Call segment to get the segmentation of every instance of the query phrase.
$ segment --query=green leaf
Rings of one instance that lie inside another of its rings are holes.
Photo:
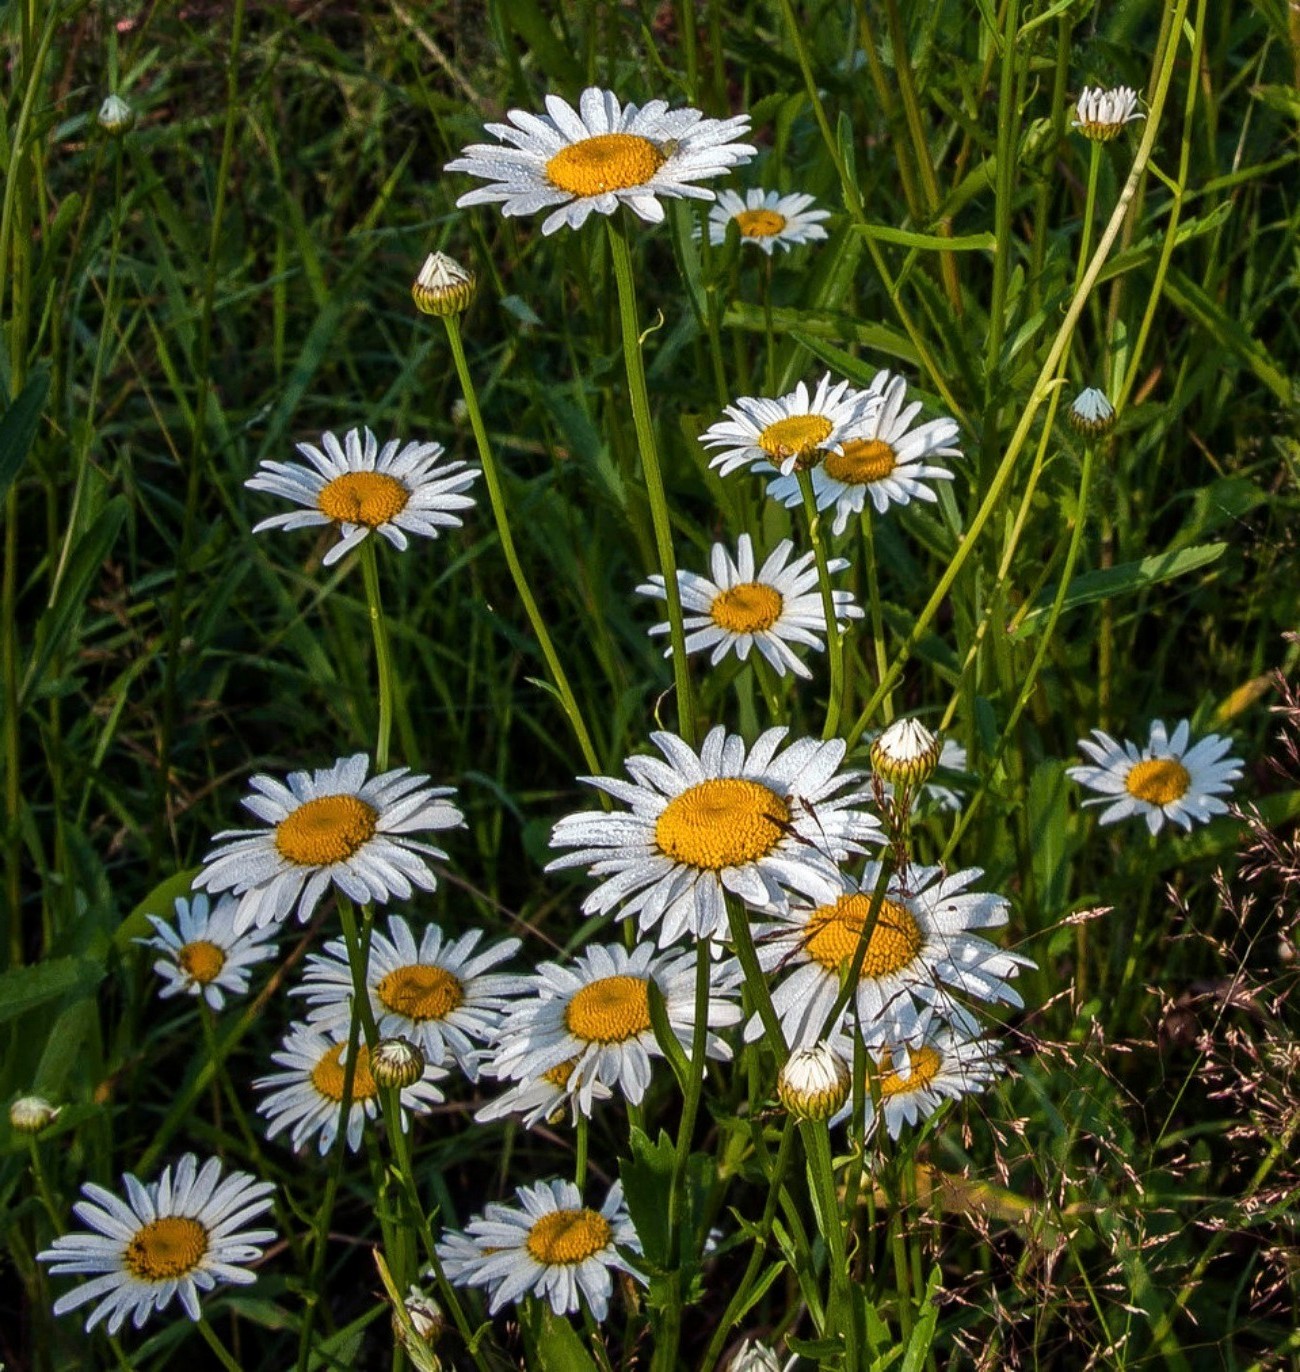
[[[1286,406],[1291,406],[1293,395],[1292,380],[1282,370],[1264,346],[1224,310],[1196,283],[1172,266],[1166,276],[1164,291],[1171,301],[1187,316],[1211,335],[1219,346],[1233,354]]]
[[[8,407],[0,421],[0,500],[4,497],[17,475],[34,439],[49,386],[49,373],[43,370],[33,374],[20,394]]]
[[[1047,759],[1038,764],[1031,778],[1027,803],[1032,846],[1031,859],[1040,915],[1048,922],[1066,909],[1068,899],[1069,869],[1065,859],[1069,812],[1067,800],[1069,791],[1065,774],[1065,763],[1057,759]]]
[[[867,322],[852,316],[827,310],[802,310],[780,307],[772,311],[774,328],[780,333],[792,334],[804,346],[809,346],[809,339],[822,338],[859,343],[917,366],[919,359],[914,347],[903,333],[886,325]],[[724,316],[724,325],[729,328],[741,328],[755,332],[766,332],[766,319],[763,309],[759,306],[742,302],[729,305]]]
[[[931,1271],[918,1320],[911,1333],[902,1367],[902,1372],[921,1372],[933,1343],[938,1314],[936,1296],[941,1284],[941,1272],[936,1268]]]
[[[21,1016],[40,1006],[75,993],[84,994],[96,986],[105,974],[101,964],[91,959],[64,957],[47,960],[38,964],[13,968],[0,974],[0,1024]]]
[[[567,1319],[554,1314],[548,1305],[542,1301],[530,1300],[524,1304],[523,1326],[536,1358],[536,1366],[544,1372],[596,1372],[596,1365]]]
[[[857,223],[851,226],[854,231],[876,240],[901,246],[929,251],[997,251],[996,237],[990,232],[953,236],[949,237],[899,229],[879,224]]]
[[[671,1259],[672,1239],[668,1225],[667,1204],[675,1158],[674,1144],[667,1132],[661,1129],[657,1143],[652,1143],[643,1130],[633,1127],[630,1139],[633,1158],[620,1160],[620,1175],[629,1212],[649,1265],[660,1268],[668,1267]]]
[[[670,1025],[662,990],[652,977],[647,983],[648,1008],[655,1039],[674,1072],[683,1095],[687,1092],[691,1076],[690,1063]]]
[[[1111,568],[1089,572],[1074,578],[1063,602],[1062,613],[1086,604],[1145,590],[1157,584],[1186,574],[1213,563],[1224,553],[1228,545],[1222,542],[1198,545],[1175,552],[1167,552]],[[1057,589],[1054,585],[1044,589],[1037,598],[1035,605],[1010,634],[1013,639],[1020,640],[1032,635],[1047,622]]]
[[[115,947],[122,952],[128,951],[134,938],[149,936],[154,932],[146,917],[154,915],[171,923],[175,915],[174,901],[190,893],[193,880],[203,868],[196,866],[171,874],[152,889],[125,918],[114,933],[113,940]]]

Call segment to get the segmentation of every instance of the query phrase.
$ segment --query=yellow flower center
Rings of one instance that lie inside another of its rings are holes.
[[[781,841],[792,816],[788,803],[764,784],[741,778],[721,778],[705,780],[685,790],[668,803],[656,822],[655,843],[661,852],[679,863],[700,869],[717,871],[755,861],[773,852]]]
[[[202,985],[206,985],[216,979],[226,962],[226,955],[223,949],[210,941],[196,940],[185,945],[178,951],[177,960],[182,970],[194,981]]]
[[[321,1095],[334,1102],[342,1102],[345,1070],[342,1057],[346,1044],[340,1042],[329,1049],[312,1070],[310,1079],[313,1085]],[[368,1047],[363,1044],[358,1047],[358,1054],[353,1076],[351,1098],[354,1103],[373,1098],[377,1089],[370,1071]]]
[[[378,997],[387,1009],[415,1021],[441,1020],[460,1006],[465,999],[463,985],[455,975],[440,966],[414,964],[398,968],[385,975],[375,987]]]
[[[163,1216],[144,1225],[130,1240],[123,1255],[124,1265],[136,1279],[146,1282],[160,1282],[181,1277],[197,1269],[209,1248],[208,1230],[197,1220],[189,1217]]]
[[[664,153],[653,143],[640,136],[624,133],[610,133],[591,137],[560,149],[546,164],[546,177],[552,185],[575,196],[592,197],[608,192],[640,186],[649,181],[666,160]]]
[[[910,1054],[910,1074],[904,1079],[897,1069],[892,1068],[889,1053],[881,1058],[880,1089],[882,1098],[888,1098],[927,1088],[942,1067],[942,1057],[938,1050],[930,1046],[924,1046]]]
[[[280,854],[290,862],[302,866],[325,867],[351,857],[373,837],[377,828],[377,811],[356,796],[343,794],[321,797],[304,803],[276,826],[275,845]]]
[[[318,508],[333,521],[376,528],[394,518],[406,507],[411,494],[402,482],[387,474],[368,471],[346,472],[332,480],[320,491],[318,498]]]
[[[578,1059],[574,1058],[562,1062],[542,1073],[543,1080],[560,1089],[566,1088]]]
[[[558,1210],[544,1214],[533,1223],[526,1240],[527,1251],[538,1263],[548,1266],[579,1264],[610,1245],[612,1235],[610,1226],[604,1217],[597,1212],[585,1208]]]
[[[735,634],[756,633],[770,628],[780,616],[783,608],[783,598],[780,592],[768,584],[759,581],[739,584],[720,593],[710,607],[710,614],[716,626]]]
[[[809,917],[805,947],[809,956],[829,971],[837,972],[850,965],[855,955],[870,912],[871,898],[864,893],[851,893],[840,897],[834,904],[817,908]],[[923,948],[925,940],[917,921],[905,906],[886,899],[882,902],[861,965],[860,980],[879,978],[899,971],[908,966]]]
[[[606,1043],[623,1042],[651,1028],[646,979],[628,975],[616,975],[592,982],[575,993],[564,1011],[565,1023],[570,1032],[586,1042]]]
[[[771,209],[759,208],[740,211],[734,217],[741,235],[748,238],[765,238],[777,235],[784,229],[787,223],[786,217]]]
[[[1186,793],[1190,784],[1190,773],[1176,758],[1159,758],[1140,761],[1129,771],[1125,783],[1128,792],[1135,798],[1157,806],[1163,806],[1178,800]]]
[[[823,469],[828,476],[846,485],[869,484],[887,477],[895,470],[897,463],[895,451],[890,444],[878,438],[850,440],[843,444],[843,454],[829,453],[823,464]]]
[[[806,458],[820,447],[833,430],[832,422],[822,415],[811,414],[785,417],[766,426],[758,437],[758,445],[770,456],[780,461],[793,457]]]

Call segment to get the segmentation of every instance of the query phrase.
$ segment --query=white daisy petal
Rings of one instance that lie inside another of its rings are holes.
[[[215,1011],[224,1008],[225,994],[242,995],[249,989],[249,967],[275,956],[274,927],[248,929],[239,934],[235,927],[239,903],[233,896],[223,895],[212,910],[207,895],[199,893],[190,898],[178,898],[174,903],[179,933],[158,917],[148,916],[156,932],[155,938],[134,940],[163,954],[152,966],[165,983],[159,994],[163,999],[182,993],[203,997]]]

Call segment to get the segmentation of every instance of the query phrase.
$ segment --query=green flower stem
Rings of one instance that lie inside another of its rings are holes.
[[[993,255],[993,279],[985,362],[985,372],[990,392],[994,391],[1006,320],[1006,298],[1014,257],[1010,233],[1018,158],[1014,155],[1019,133],[1017,105],[1017,32],[1019,25],[1020,0],[1006,0],[1004,31],[1002,37],[1002,67],[999,87],[998,132],[996,158],[995,225],[994,231],[997,247]]]
[[[828,1126],[825,1120],[803,1120],[798,1124],[804,1148],[813,1200],[828,1249],[830,1297],[824,1334],[828,1336],[838,1333],[843,1337],[846,1349],[845,1369],[859,1369],[857,1323],[847,1255],[844,1221],[835,1184]]]
[[[730,934],[744,975],[744,984],[749,990],[765,1030],[768,1046],[775,1056],[778,1068],[784,1065],[790,1054],[774,1008],[766,978],[759,964],[746,910],[738,898],[727,893],[725,897]]]
[[[773,320],[772,285],[774,263],[772,255],[767,253],[763,281],[763,302],[765,329],[765,395],[774,397],[777,393],[776,366],[776,341]]]
[[[827,646],[830,676],[830,685],[822,739],[827,740],[837,737],[843,708],[844,679],[843,642],[836,614],[825,547],[821,535],[821,517],[817,509],[811,476],[807,470],[799,470],[797,476],[810,538],[815,558],[827,634]]]
[[[394,709],[395,679],[388,628],[381,601],[375,541],[373,533],[362,541],[361,558],[370,625],[374,643],[379,693],[379,715],[375,757],[376,770],[381,772],[388,769]]]
[[[566,714],[574,731],[586,765],[593,774],[599,774],[602,769],[584,719],[518,556],[510,526],[501,474],[486,431],[463,344],[458,315],[452,314],[443,317],[459,381],[475,438],[489,498],[501,545],[512,579]]]
[[[244,1372],[239,1363],[235,1360],[222,1343],[204,1315],[200,1314],[197,1324],[200,1333],[219,1362],[229,1372]]]
[[[877,682],[884,681],[888,668],[888,659],[884,636],[882,604],[879,589],[878,565],[874,533],[874,514],[870,509],[864,510],[861,522],[862,536],[868,586],[868,605],[874,652]],[[886,691],[882,701],[883,722],[887,725],[893,722],[892,691]]]
[[[649,405],[637,315],[635,287],[630,253],[622,224],[611,216],[607,222],[619,302],[623,352],[636,434],[653,525],[658,558],[665,585],[678,713],[678,732],[688,745],[694,747],[696,734],[695,705],[686,655],[682,608],[667,500]]]
[[[1074,289],[1077,291],[1088,261],[1095,211],[1096,198],[1101,160],[1101,143],[1095,139],[1090,141],[1090,159],[1080,243],[1077,257]]]
[[[589,1121],[587,1116],[575,1107],[576,1158],[575,1167],[575,1183],[580,1192],[584,1191],[588,1167],[588,1145]]]
[[[34,1135],[28,1135],[27,1140],[31,1161],[31,1167],[35,1191],[56,1233],[61,1235],[64,1231],[64,1221],[53,1200],[41,1159],[37,1140]]]

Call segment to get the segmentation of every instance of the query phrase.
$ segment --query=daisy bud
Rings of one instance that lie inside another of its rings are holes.
[[[422,1078],[425,1070],[425,1058],[420,1049],[406,1039],[398,1037],[380,1039],[376,1044],[369,1063],[372,1078],[379,1086],[403,1089],[413,1085]]]
[[[1145,115],[1137,109],[1138,96],[1131,87],[1121,87],[1111,90],[1084,87],[1076,106],[1077,117],[1072,123],[1084,136],[1094,141],[1110,141],[1118,136],[1127,122],[1143,119]]]
[[[777,1084],[777,1094],[782,1104],[791,1115],[803,1119],[826,1119],[835,1114],[848,1098],[851,1084],[850,1069],[845,1059],[824,1041],[808,1049],[795,1050],[781,1069]]]
[[[101,128],[112,137],[117,137],[128,131],[135,122],[135,112],[127,102],[116,94],[110,94],[103,102],[98,112],[97,119]]]
[[[414,1333],[414,1338],[403,1322],[394,1315],[393,1320],[394,1333],[417,1372],[440,1372],[442,1364],[432,1349],[447,1324],[439,1303],[413,1283],[403,1304]]]
[[[440,317],[463,312],[471,302],[476,286],[476,277],[449,256],[440,252],[430,253],[412,287],[412,297],[416,306],[421,312]]]
[[[780,1364],[774,1352],[767,1346],[760,1342],[746,1339],[741,1344],[727,1366],[727,1372],[780,1372]]]
[[[1069,422],[1077,432],[1093,437],[1102,436],[1114,426],[1115,410],[1103,392],[1096,388],[1087,388],[1079,393],[1071,405],[1068,415]]]
[[[20,1098],[12,1103],[9,1110],[9,1121],[12,1128],[19,1133],[30,1134],[38,1133],[54,1121],[60,1110],[41,1097],[33,1095]]]
[[[938,762],[941,751],[941,743],[938,737],[914,719],[900,719],[890,726],[871,743],[870,758],[873,770],[882,780],[898,786],[919,785],[930,776]]]

